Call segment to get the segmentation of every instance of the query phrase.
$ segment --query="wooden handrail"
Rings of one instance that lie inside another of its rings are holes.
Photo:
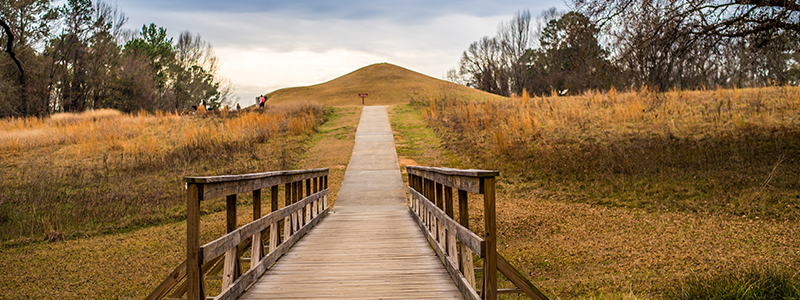
[[[222,269],[222,276],[208,276],[222,279],[222,292],[213,299],[233,299],[237,297],[325,216],[329,211],[327,200],[329,169],[317,169],[281,171],[235,175],[185,177],[187,196],[187,259],[177,268],[152,292],[144,299],[162,299],[172,292],[169,298],[206,299],[204,279],[208,272]],[[227,225],[228,233],[200,247],[200,201],[226,196]],[[237,194],[253,192],[253,221],[240,227],[236,226],[236,208]],[[261,211],[261,189],[271,190],[270,204],[271,212],[263,217]],[[246,247],[250,248],[250,268],[245,274],[241,274],[240,261]],[[280,185],[285,185],[285,207],[278,209],[278,192]],[[268,248],[263,247],[265,242],[269,244]]]
[[[466,299],[496,299],[499,293],[523,293],[533,299],[548,299],[540,291],[496,251],[495,177],[500,175],[498,171],[407,166],[410,200],[409,209],[431,245]],[[484,198],[484,234],[483,239],[469,230],[468,193],[482,194]],[[472,259],[473,254],[484,260],[482,290],[476,290],[474,270]],[[515,285],[518,289],[497,289],[497,274],[499,270]],[[458,190],[459,223],[454,220],[453,188]]]
[[[485,243],[483,239],[465,227],[446,215],[444,211],[437,207],[428,199],[423,196],[417,191],[412,188],[409,188],[409,192],[415,197],[427,200],[418,203],[423,206],[438,219],[442,226],[450,232],[454,232],[459,241],[468,247],[476,256],[483,258]]]

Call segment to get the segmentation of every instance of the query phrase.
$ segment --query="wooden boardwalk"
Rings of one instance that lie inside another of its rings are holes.
[[[450,276],[429,245],[424,235],[409,214],[386,108],[381,106],[366,106],[363,110],[356,136],[356,143],[335,206],[327,217],[301,240],[242,295],[240,299],[457,299],[464,299]]]

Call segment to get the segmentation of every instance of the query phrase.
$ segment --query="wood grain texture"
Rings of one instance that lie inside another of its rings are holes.
[[[403,210],[384,211],[340,212],[331,214],[304,238],[300,241],[256,283],[243,294],[239,299],[453,299],[463,299],[462,295],[429,246],[424,236],[416,227],[408,212]]]
[[[409,188],[409,192],[412,196],[419,199],[419,205],[425,208],[428,213],[434,216],[435,219],[439,220],[443,227],[455,234],[459,241],[460,241],[469,247],[474,253],[480,257],[483,257],[485,247],[484,240],[462,225],[447,217],[444,211],[435,206],[433,203],[418,192],[412,188]]]

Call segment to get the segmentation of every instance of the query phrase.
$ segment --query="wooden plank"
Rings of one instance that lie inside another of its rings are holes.
[[[199,247],[200,239],[200,200],[201,202],[204,186],[190,183],[187,187],[187,299],[205,299],[204,282],[203,284],[201,269],[203,261],[203,250]]]
[[[248,180],[224,182],[210,183],[205,183],[205,188],[203,196],[203,200],[208,200],[222,197],[233,194],[247,193],[254,190],[266,188],[273,185],[279,184],[285,180],[280,177],[271,177],[267,178]]]
[[[460,248],[459,263],[459,267],[470,285],[474,287],[476,286],[474,270],[473,254],[471,252],[465,245],[461,244]],[[459,214],[459,222],[465,229],[469,230],[469,215],[468,192],[463,190],[458,190]]]
[[[548,298],[540,291],[523,275],[517,270],[502,256],[498,254],[497,257],[497,268],[513,283],[523,292],[532,299],[537,300],[548,300]]]
[[[420,205],[430,212],[436,219],[440,220],[442,225],[448,230],[454,233],[459,240],[470,248],[474,253],[480,257],[483,257],[484,249],[484,240],[462,225],[447,217],[447,215],[440,209],[434,205],[426,198],[412,188],[409,188],[409,193],[420,199]]]
[[[253,235],[252,240],[253,242],[251,247],[250,268],[255,267],[262,256],[263,246],[262,235],[261,231],[258,231]]]
[[[184,177],[184,181],[188,183],[194,183],[203,184],[235,181],[260,179],[264,178],[279,177],[292,178],[290,177],[299,175],[308,177],[299,177],[303,179],[317,177],[327,174],[328,168],[320,168],[316,169],[296,170],[277,171],[232,175],[204,176],[190,176]],[[294,182],[301,179],[293,180]]]
[[[227,289],[238,277],[236,273],[236,266],[238,263],[238,248],[234,247],[225,252],[225,256],[224,267],[222,277],[222,289]]]
[[[280,242],[280,238],[279,225],[277,221],[270,223],[270,233],[269,250],[270,252],[274,251]]]
[[[255,221],[249,223],[219,238],[200,247],[205,255],[203,263],[207,262],[216,257],[223,254],[230,248],[241,243],[246,238],[253,235],[257,232],[262,231],[270,224],[291,215],[305,205],[328,194],[328,190],[324,190],[307,197],[298,203],[292,204],[277,211],[271,213]]]
[[[253,268],[240,277],[228,287],[223,289],[222,293],[215,298],[219,300],[231,300],[237,298],[250,286],[291,247],[322,219],[327,215],[329,209],[325,209],[320,215],[298,231],[295,235],[288,239],[273,251],[272,251]]]
[[[492,174],[498,175],[499,173],[495,171],[473,170],[474,172],[440,172],[439,169],[454,170],[458,169],[433,168],[409,166],[407,169],[409,173],[430,180],[458,189],[479,194],[484,194],[481,178],[488,176]],[[458,175],[462,173],[465,174],[473,175],[475,176],[462,175]]]
[[[484,299],[497,299],[497,263],[496,240],[496,222],[495,189],[495,177],[487,177],[482,179],[484,190],[484,219],[485,231],[484,235],[485,247],[484,264],[483,281],[485,285],[482,287],[484,290]]]
[[[482,298],[475,292],[474,285],[470,285],[466,278],[459,271],[455,263],[444,255],[444,251],[435,240],[433,236],[424,229],[424,225],[421,219],[412,212],[411,213],[412,217],[416,222],[424,234],[429,243],[430,247],[435,251],[448,272],[465,299],[478,300]]]
[[[438,167],[412,166],[406,166],[407,171],[414,171],[416,176],[418,171],[438,173],[446,175],[450,175],[468,177],[494,177],[499,176],[499,171],[493,170],[467,169],[461,169]]]

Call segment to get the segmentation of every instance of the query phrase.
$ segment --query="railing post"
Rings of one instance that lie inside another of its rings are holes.
[[[474,265],[472,252],[464,245],[462,244],[460,248],[459,263],[462,273],[473,288],[475,287]],[[459,214],[459,223],[467,229],[470,227],[469,220],[468,191],[458,190]]]
[[[497,263],[496,240],[496,222],[495,189],[495,177],[482,178],[482,183],[484,195],[484,217],[485,229],[484,238],[486,251],[484,260],[483,281],[484,283],[482,288],[483,294],[483,298],[492,300],[497,299]]]
[[[224,269],[222,283],[222,290],[226,289],[239,277],[241,273],[238,250],[238,244],[226,252],[225,255]],[[237,194],[226,196],[226,210],[227,214],[226,218],[227,232],[229,233],[237,229],[237,202]]]
[[[262,230],[253,235],[251,241],[251,268],[254,268],[258,263],[262,256],[263,249],[262,236]],[[258,220],[261,216],[261,189],[252,191],[253,199],[253,221]]]
[[[292,214],[286,216],[284,220],[284,236],[282,240],[285,241],[289,239],[292,233]],[[285,187],[285,205],[284,207],[288,206],[292,204],[292,183],[286,183],[284,189]]]
[[[444,191],[444,201],[445,207],[444,212],[452,219],[454,219],[453,202],[453,188],[449,186],[445,186]],[[458,262],[457,255],[457,249],[456,242],[455,233],[448,230],[447,237],[447,245],[446,245],[448,256],[456,263]]]
[[[314,203],[309,203],[305,205],[305,221],[303,225],[307,224],[311,221],[312,213],[312,204]],[[310,179],[306,179],[306,197],[312,194],[311,185],[311,179],[309,178]]]
[[[435,182],[435,192],[436,204],[439,209],[444,210],[443,187],[442,183]],[[436,219],[437,231],[438,235],[437,235],[439,243],[446,249],[446,231],[444,227],[437,217]]]
[[[200,249],[200,203],[203,198],[203,185],[197,184],[187,184],[187,299],[192,300],[205,300],[204,284],[201,269],[203,255]]]
[[[328,175],[325,175],[324,178],[324,188],[322,189],[328,189]],[[328,208],[328,199],[327,194],[324,198],[324,209]]]
[[[278,245],[281,241],[280,237],[279,222],[273,222],[270,226],[270,236],[269,251],[271,252],[276,249]],[[271,187],[271,212],[278,210],[278,196],[279,186],[276,185]]]

